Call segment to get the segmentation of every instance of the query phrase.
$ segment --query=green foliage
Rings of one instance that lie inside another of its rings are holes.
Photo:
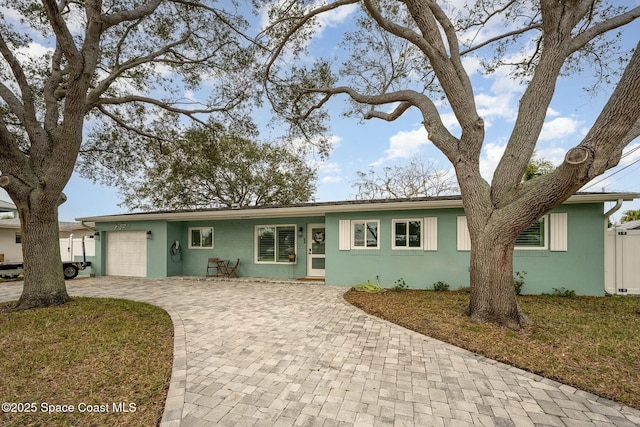
[[[552,172],[556,168],[550,161],[542,159],[538,159],[532,158],[532,159],[526,168],[522,180],[524,181],[528,181],[536,177],[548,174]]]
[[[351,288],[356,291],[373,293],[384,292],[387,290],[383,288],[378,284],[376,284],[372,283],[368,278],[364,284],[361,284],[355,285]]]
[[[436,281],[432,286],[433,290],[439,292],[448,291],[450,286],[449,285],[448,283],[441,281]]]
[[[285,146],[254,142],[250,138],[228,133],[223,129],[215,133],[204,127],[199,126],[191,128],[164,145],[162,150],[150,151],[148,160],[136,179],[131,179],[121,186],[125,205],[132,209],[152,210],[159,209],[207,208],[219,206],[230,206],[237,204],[241,206],[298,203],[310,200],[315,190],[316,170]]]
[[[553,296],[562,297],[564,297],[571,298],[576,296],[576,291],[571,289],[567,289],[563,287],[559,288],[561,289],[553,288],[551,295]]]
[[[394,286],[392,289],[395,291],[399,292],[409,288],[409,284],[408,286],[403,278],[400,278],[394,282]]]
[[[525,281],[524,276],[528,273],[525,271],[521,271],[523,272],[517,271],[519,272],[516,272],[513,279],[516,295],[521,295],[522,289],[525,283]]]
[[[636,210],[629,210],[625,211],[621,219],[622,224],[623,223],[638,220],[640,220],[640,209]]]

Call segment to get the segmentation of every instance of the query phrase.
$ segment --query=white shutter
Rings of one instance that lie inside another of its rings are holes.
[[[437,217],[424,217],[424,251],[437,251]]]
[[[458,216],[457,219],[457,251],[471,251],[471,246],[470,235],[468,230],[467,221],[465,216]]]
[[[549,249],[552,251],[568,251],[568,240],[567,236],[568,232],[567,223],[567,213],[551,213],[549,216],[549,232],[550,240]]]
[[[351,220],[339,220],[339,250],[343,251],[350,250],[351,242],[350,236],[351,232]]]

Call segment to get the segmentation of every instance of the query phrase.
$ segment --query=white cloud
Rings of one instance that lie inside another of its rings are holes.
[[[333,175],[335,176],[326,176],[320,179],[320,182],[323,183],[329,184],[334,183],[339,183],[344,181],[344,178],[341,176],[337,176]]]
[[[357,4],[350,4],[331,10],[320,15],[318,20],[320,25],[318,30],[315,35],[320,37],[322,32],[326,27],[334,27],[344,22],[357,10],[358,6]],[[315,4],[316,7],[321,4]]]
[[[536,159],[543,159],[549,161],[556,166],[561,164],[564,160],[565,155],[567,150],[563,148],[557,147],[548,147],[546,148],[542,148],[540,149],[536,148],[535,155]]]
[[[35,42],[30,42],[27,47],[19,48],[17,52],[17,56],[21,59],[27,60],[33,58],[39,58],[49,52],[53,52],[53,49],[40,44]]]
[[[421,147],[429,144],[428,135],[423,126],[414,130],[408,131],[400,131],[396,134],[390,137],[390,144],[389,148],[385,150],[385,155],[370,165],[374,167],[378,166],[389,160],[408,158],[412,157],[419,151]]]
[[[339,163],[335,162],[323,162],[318,165],[318,169],[320,173],[325,174],[337,174],[341,172],[341,167]]]
[[[475,74],[480,71],[482,67],[480,59],[476,57],[465,57],[462,59],[462,63],[465,70],[469,75],[471,75]]]
[[[539,139],[540,141],[557,140],[577,133],[581,122],[571,118],[565,117],[559,117],[544,123]]]
[[[518,79],[514,78],[509,74],[510,70],[504,67],[496,70],[492,75],[493,79],[493,83],[491,87],[492,92],[499,94],[509,94],[511,97],[514,94],[518,94],[524,92],[525,86],[521,85]]]
[[[461,129],[457,119],[454,113],[450,112],[451,113],[444,113],[440,115],[441,121],[442,119],[443,124],[451,133],[456,134],[454,133],[459,133],[460,129]]]
[[[515,120],[516,114],[516,109],[511,106],[512,97],[504,94],[493,96],[485,94],[480,94],[475,97],[475,101],[478,109],[478,114],[485,119],[489,117],[499,117],[511,120]]]
[[[480,171],[482,176],[485,180],[490,181],[497,166],[503,154],[506,147],[506,143],[502,145],[492,142],[487,144],[483,148],[482,153],[480,161]]]
[[[547,110],[547,117],[556,117],[560,115],[560,112],[557,111],[550,107]]]

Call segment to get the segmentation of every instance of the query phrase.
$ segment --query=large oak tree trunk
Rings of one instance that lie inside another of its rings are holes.
[[[522,311],[517,302],[513,278],[513,253],[515,242],[504,242],[504,239],[496,239],[492,234],[484,233],[472,241],[470,273],[471,287],[470,303],[468,311],[471,321],[479,323],[488,322],[493,322],[512,329],[520,329],[523,324],[531,323],[529,319]]]
[[[30,197],[31,203],[17,203],[21,225],[24,271],[24,283],[23,292],[15,309],[19,310],[63,304],[69,301],[63,274],[59,242],[58,215],[58,203],[52,203],[51,198],[43,197]]]

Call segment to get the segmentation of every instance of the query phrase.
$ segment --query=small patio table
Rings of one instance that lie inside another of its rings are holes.
[[[229,274],[229,266],[230,260],[217,259],[216,261],[217,265],[217,272],[216,276],[219,277],[227,277]]]

